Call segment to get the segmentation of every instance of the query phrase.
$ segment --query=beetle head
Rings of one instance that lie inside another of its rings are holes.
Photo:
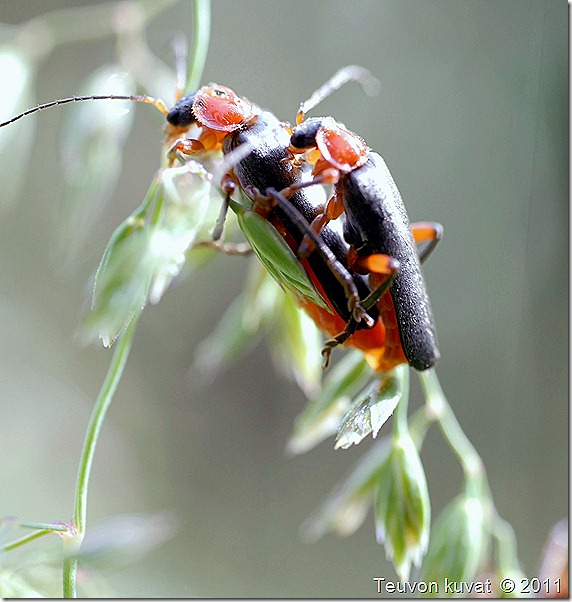
[[[364,140],[356,134],[348,130],[331,118],[324,118],[316,134],[316,146],[323,158],[333,167],[343,173],[347,173],[365,164],[368,157],[368,149]]]
[[[255,106],[245,99],[239,96],[228,87],[212,83],[198,90],[195,94],[192,106],[192,111],[197,121],[202,125],[217,131],[231,132],[240,129],[256,116],[258,112]]]

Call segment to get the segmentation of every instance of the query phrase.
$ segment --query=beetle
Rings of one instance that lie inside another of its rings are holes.
[[[169,111],[163,101],[147,96],[125,95],[102,95],[76,96],[45,103],[23,112],[0,125],[6,126],[34,112],[58,105],[74,102],[93,100],[127,100],[152,104],[166,116],[165,141],[170,147],[168,158],[171,165],[179,151],[185,154],[220,150],[224,139],[239,131],[256,139],[250,158],[238,163],[238,171],[243,164],[250,175],[242,177],[244,186],[263,191],[269,186],[284,187],[299,182],[301,170],[291,168],[281,163],[288,140],[285,129],[271,113],[263,111],[225,86],[210,84],[197,91],[179,98]],[[375,321],[360,305],[360,294],[353,278],[340,260],[345,255],[338,250],[339,260],[327,243],[315,236],[316,247],[328,266],[332,276],[338,280],[345,292],[345,299],[334,291],[331,297],[336,308],[345,316],[348,312],[340,307],[345,303],[356,321],[372,326]],[[308,229],[304,219],[295,208],[298,202],[308,218],[312,204],[307,201],[317,194],[304,192],[296,195],[285,208],[291,216],[286,229],[292,231],[295,227]],[[226,194],[222,209],[213,233],[214,240],[220,238],[230,196],[234,191],[234,176],[229,173],[224,176],[222,184]],[[256,171],[248,167],[254,157],[260,158],[261,152],[263,156],[257,167],[259,173],[263,174],[263,181],[252,181],[253,175]],[[180,137],[194,125],[201,127],[201,136],[197,139]],[[257,210],[262,212],[263,195],[257,195]],[[272,140],[275,131],[282,134],[282,148],[277,140]],[[321,269],[323,282],[328,285],[329,276]],[[269,136],[270,145],[264,143],[265,136]],[[310,263],[316,263],[317,258],[313,257]]]
[[[289,124],[281,122],[270,112],[261,110],[226,86],[209,84],[197,91],[182,97],[167,115],[166,137],[173,142],[167,156],[173,161],[179,152],[186,155],[208,150],[221,149],[227,157],[244,150],[221,181],[226,196],[213,238],[219,238],[230,198],[237,184],[254,203],[254,210],[268,219],[293,248],[297,248],[305,235],[312,235],[309,225],[321,211],[322,198],[309,187],[299,185],[316,181],[308,171],[287,161],[291,132]],[[313,235],[313,244],[316,251],[303,260],[303,265],[314,284],[344,321],[363,321],[362,327],[374,327],[378,317],[376,308],[366,312],[360,306],[361,298],[370,294],[363,278],[348,273],[345,263],[349,247],[338,234],[328,228],[321,231],[320,236]],[[301,186],[286,200],[275,191],[292,186]],[[198,139],[181,137],[194,124],[201,129]],[[324,323],[328,321],[322,315],[317,321]]]
[[[237,183],[254,202],[254,209],[270,221],[294,251],[298,249],[304,238],[310,238],[316,252],[308,251],[300,260],[309,277],[325,300],[328,308],[324,309],[306,299],[298,300],[323,331],[334,337],[325,347],[326,363],[332,346],[345,342],[362,350],[371,366],[379,370],[388,368],[383,359],[392,343],[376,306],[371,302],[364,308],[360,301],[380,294],[391,285],[390,275],[373,294],[362,276],[347,271],[347,259],[352,256],[350,246],[337,233],[322,223],[319,235],[309,227],[323,212],[321,202],[314,193],[318,183],[332,181],[327,169],[313,175],[288,159],[292,131],[289,124],[281,122],[271,113],[260,109],[228,88],[211,83],[196,92],[179,98],[172,109],[168,110],[162,101],[148,97],[132,96],[96,96],[74,97],[40,105],[0,125],[6,125],[24,116],[47,107],[81,100],[122,99],[144,102],[155,105],[167,118],[165,136],[170,148],[168,155],[171,165],[179,151],[185,154],[221,149],[228,157],[242,147],[243,153],[223,180],[225,200],[214,234],[215,239],[220,236],[229,199]],[[360,79],[360,68],[350,67],[339,72],[328,83],[334,88],[351,79]],[[197,139],[181,138],[195,124],[202,131]],[[288,199],[281,191],[288,191]],[[395,265],[389,269],[395,273]]]
[[[328,222],[345,214],[344,237],[351,246],[349,266],[357,272],[370,273],[369,282],[371,289],[378,289],[379,300],[377,305],[388,333],[383,365],[386,369],[405,361],[418,370],[425,370],[432,367],[440,357],[431,307],[420,265],[428,256],[442,236],[442,226],[436,223],[426,222],[411,225],[398,189],[384,160],[380,155],[369,150],[364,140],[330,117],[304,119],[304,112],[301,107],[291,139],[290,152],[295,153],[306,153],[306,157],[313,165],[313,175],[318,176],[323,170],[335,170],[333,194],[311,225],[313,231],[319,233]],[[337,344],[345,341],[353,333],[353,326],[350,322],[345,330],[335,338]],[[417,252],[415,242],[428,242],[421,254]],[[302,246],[302,255],[312,245],[306,240]]]
[[[328,250],[336,249],[338,259],[341,247],[326,227],[326,222],[340,214],[332,215],[331,201],[320,211],[299,194],[315,185],[332,179],[332,170],[337,177],[340,169],[361,181],[356,168],[375,161],[373,154],[369,158],[365,145],[358,137],[348,132],[349,141],[357,141],[353,154],[342,148],[342,155],[346,162],[343,166],[323,158],[319,170],[314,168],[314,178],[307,178],[297,162],[284,162],[288,149],[301,150],[296,140],[304,134],[315,141],[316,133],[308,135],[304,129],[314,124],[310,121],[298,126],[287,142],[289,128],[281,125],[271,113],[257,111],[228,88],[212,84],[185,98],[166,118],[174,128],[187,127],[193,120],[203,124],[203,131],[197,140],[182,139],[175,142],[170,152],[171,156],[178,151],[188,154],[207,148],[220,145],[225,154],[232,153],[243,145],[251,145],[251,150],[233,167],[233,176],[241,187],[260,208],[264,209],[277,229],[292,238],[290,245],[294,250],[305,230],[313,246],[325,243]],[[346,252],[354,271],[373,272],[369,283],[375,287],[374,293],[368,291],[369,307],[373,307],[378,298],[383,299],[376,306],[384,312],[384,319],[376,322],[377,333],[368,335],[356,333],[357,324],[354,318],[347,320],[338,301],[336,309],[342,320],[327,319],[314,307],[305,307],[320,327],[334,337],[325,347],[326,362],[331,348],[345,341],[363,350],[371,365],[378,370],[386,370],[400,363],[408,362],[417,369],[425,369],[434,364],[438,354],[427,296],[411,299],[411,295],[426,291],[420,274],[411,263],[417,252],[404,244],[390,249],[370,248],[356,238],[360,224],[369,218],[363,211],[358,219],[348,218],[345,229],[346,241],[353,246]],[[408,302],[401,293],[403,288],[410,297],[410,304],[423,319],[415,330],[408,324],[400,328],[395,327],[413,316],[396,313]],[[408,226],[407,216],[399,214],[389,220],[403,241],[407,239],[403,232]],[[383,233],[374,219],[373,231],[364,234],[364,239],[395,238],[390,231]],[[328,276],[327,270],[312,274],[313,281],[319,288]],[[394,310],[392,302],[383,294],[390,288],[398,300],[398,310]],[[262,201],[269,197],[280,206],[270,211]],[[289,209],[294,207],[306,221],[297,222]],[[335,149],[338,155],[344,139],[334,137]],[[399,279],[400,260],[406,267]],[[383,181],[379,173],[374,176],[374,181]],[[320,175],[329,170],[327,177],[320,179]],[[311,248],[303,254],[312,257]],[[358,198],[358,193],[354,190],[351,198]],[[387,169],[383,177],[391,177]],[[394,280],[399,282],[393,291]],[[285,163],[290,165],[289,171],[284,167]],[[321,235],[316,243],[316,234]],[[378,190],[378,196],[385,196]]]
[[[442,236],[442,227],[435,223],[421,223],[411,226],[397,187],[383,159],[368,149],[363,140],[330,118],[315,118],[304,121],[304,113],[349,79],[365,79],[369,73],[352,65],[339,71],[301,106],[287,152],[293,155],[303,151],[314,166],[312,179],[302,176],[284,178],[283,159],[277,160],[285,151],[283,144],[276,141],[283,129],[271,126],[273,115],[244,109],[242,101],[227,89],[206,89],[189,98],[192,113],[209,128],[218,128],[224,133],[218,139],[225,153],[230,153],[244,144],[253,144],[252,151],[236,164],[234,172],[239,184],[255,202],[259,203],[264,193],[279,205],[278,215],[293,205],[311,225],[309,230],[303,221],[296,226],[307,233],[297,251],[301,260],[318,244],[315,234],[320,234],[328,249],[334,247],[325,225],[345,211],[344,237],[349,244],[348,265],[355,272],[369,275],[370,292],[362,305],[367,309],[376,305],[382,316],[383,335],[366,337],[365,345],[359,343],[355,317],[341,324],[335,320],[313,316],[321,328],[334,337],[325,347],[326,361],[332,347],[347,342],[363,350],[374,368],[384,371],[405,361],[420,371],[432,367],[439,357],[433,317],[420,265],[428,256]],[[299,193],[317,183],[335,182],[334,194],[320,212],[306,206]],[[193,152],[198,143],[182,141],[174,145],[173,149]],[[419,256],[414,242],[428,242]],[[216,136],[202,133],[199,139],[214,140]],[[214,100],[211,108],[205,92]],[[166,118],[178,126],[181,120]],[[277,183],[289,184],[280,190]],[[292,160],[292,170],[300,165]]]
[[[128,100],[152,104],[166,116],[165,139],[169,149],[168,156],[169,164],[173,163],[178,153],[191,154],[204,151],[223,150],[227,156],[235,153],[239,146],[242,153],[221,182],[226,198],[212,236],[215,240],[220,237],[230,197],[238,183],[254,202],[254,210],[269,220],[293,250],[299,246],[305,234],[312,234],[308,225],[321,210],[322,198],[317,188],[297,191],[287,202],[275,190],[308,181],[317,182],[307,171],[286,161],[291,132],[289,124],[280,122],[271,112],[263,111],[225,86],[210,84],[195,92],[181,97],[170,110],[162,101],[146,96],[95,95],[70,97],[39,105],[16,116],[0,125],[8,125],[27,115],[56,105],[89,100]],[[299,300],[323,330],[335,334],[349,321],[359,322],[358,333],[364,328],[374,329],[370,337],[375,335],[378,313],[374,306],[367,313],[360,305],[361,298],[367,297],[370,292],[363,277],[349,273],[345,264],[349,246],[338,233],[326,227],[320,235],[312,236],[316,250],[301,262],[310,279],[326,302],[327,308],[321,308],[307,300]],[[194,124],[201,129],[198,139],[182,137]],[[273,198],[264,194],[267,189],[276,192]],[[358,334],[355,341],[361,340],[365,336]],[[363,347],[373,346],[371,343],[363,343]]]

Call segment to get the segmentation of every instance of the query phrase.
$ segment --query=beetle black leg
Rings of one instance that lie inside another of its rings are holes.
[[[340,216],[343,212],[343,200],[335,191],[334,194],[330,197],[321,211],[314,219],[309,226],[312,232],[318,235],[322,229],[330,221]],[[324,170],[310,181],[296,183],[288,187],[281,190],[280,194],[287,199],[300,190],[315,185],[325,185],[336,184],[340,177],[340,173],[337,169],[329,168]],[[307,257],[316,247],[316,238],[311,236],[308,230],[298,248],[297,254],[300,259]]]
[[[359,263],[362,268],[366,268],[372,273],[381,274],[385,276],[380,285],[363,300],[361,302],[362,307],[369,309],[376,303],[384,293],[388,291],[394,282],[399,270],[399,263],[395,258],[385,255],[378,254],[359,259]],[[357,327],[356,321],[352,318],[347,324],[345,328],[342,332],[325,342],[322,354],[325,358],[324,369],[328,366],[332,349],[344,343],[348,338],[354,334]]]
[[[229,173],[224,175],[221,181],[221,188],[224,193],[220,211],[214,226],[212,234],[212,240],[208,241],[202,241],[199,246],[206,246],[214,249],[222,253],[232,255],[244,255],[251,254],[252,250],[247,243],[240,243],[236,244],[230,243],[225,243],[220,240],[222,235],[230,203],[231,198],[236,190],[236,183],[232,175]]]
[[[216,220],[212,235],[213,240],[217,241],[221,238],[232,195],[236,192],[236,184],[231,174],[225,174],[221,181],[221,186],[222,190],[225,194],[221,207],[219,215]]]
[[[361,301],[355,283],[347,269],[340,263],[331,250],[323,241],[320,236],[313,231],[308,223],[298,210],[279,192],[269,187],[266,192],[269,198],[285,212],[291,220],[305,235],[309,236],[316,249],[322,256],[344,289],[348,300],[348,308],[352,314],[352,319],[359,323],[363,319],[369,328],[374,324],[373,320],[362,306]]]
[[[336,347],[343,344],[348,338],[354,334],[357,327],[357,323],[355,320],[351,319],[347,324],[345,329],[339,334],[326,341],[325,342],[323,347],[321,353],[324,358],[324,362],[322,366],[323,370],[327,369],[329,365],[332,350]]]
[[[443,234],[443,226],[436,222],[417,222],[411,224],[411,228],[415,242],[417,243],[430,241],[419,253],[419,259],[422,264],[428,257],[441,239]]]

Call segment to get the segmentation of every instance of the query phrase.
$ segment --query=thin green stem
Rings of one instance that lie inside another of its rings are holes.
[[[521,569],[518,558],[516,537],[512,526],[497,513],[496,509],[493,509],[491,529],[491,534],[497,543],[497,564],[502,574],[507,574],[512,571],[520,571]]]
[[[77,598],[77,591],[76,587],[77,577],[77,570],[78,562],[76,557],[70,556],[65,556],[63,564],[63,598]]]
[[[17,521],[17,527],[38,530],[44,530],[50,532],[68,532],[70,527],[66,524],[58,523],[44,523],[29,521]]]
[[[409,421],[409,431],[412,439],[418,451],[420,451],[424,442],[425,437],[430,427],[434,423],[429,418],[425,409],[425,407],[421,407],[414,413],[412,415]]]
[[[406,365],[396,367],[395,370],[396,376],[401,379],[403,388],[401,397],[395,409],[393,426],[394,430],[394,436],[409,435],[408,415],[407,417],[408,410],[410,385],[409,367]]]
[[[62,523],[44,523],[29,521],[21,521],[13,519],[0,521],[0,525],[4,528],[10,529],[13,527],[18,527],[26,529],[33,529],[34,533],[28,534],[7,544],[0,546],[0,552],[7,552],[22,546],[31,541],[48,534],[53,533],[57,533],[61,535],[68,533],[70,530],[70,525]]]
[[[211,11],[210,0],[194,0],[193,5],[193,19],[194,23],[193,32],[193,43],[191,59],[188,66],[185,89],[186,93],[188,93],[198,89],[206,61],[210,39],[211,21]]]
[[[108,372],[95,404],[86,432],[77,478],[73,520],[75,534],[66,539],[66,559],[64,563],[64,597],[76,597],[75,586],[77,567],[77,559],[74,554],[81,544],[85,533],[87,512],[87,501],[89,480],[97,442],[105,416],[121,378],[129,355],[133,338],[141,311],[140,309],[134,316],[118,341]]]
[[[444,394],[433,369],[419,373],[421,383],[426,399],[426,405],[423,409],[426,415],[426,420],[416,419],[420,434],[426,432],[428,424],[433,421],[438,423],[445,438],[462,466],[465,476],[465,495],[480,499],[485,506],[485,511],[490,521],[490,533],[497,543],[497,564],[502,574],[507,574],[511,571],[521,571],[520,564],[518,559],[516,538],[511,525],[498,514],[486,475],[482,459],[462,429],[453,412]]]
[[[58,532],[64,540],[63,595],[67,598],[77,598],[76,586],[78,562],[77,554],[85,534],[87,518],[87,505],[89,482],[97,443],[103,422],[123,373],[141,312],[140,308],[134,314],[116,346],[106,377],[96,401],[88,424],[78,470],[72,524],[19,523],[20,527],[36,529],[36,531],[1,547],[0,551],[9,551],[53,532]],[[12,29],[16,41],[21,47],[26,48],[31,56],[37,59],[45,58],[56,46],[112,36],[120,36],[121,31],[118,23],[118,2],[110,2],[93,6],[51,11]],[[210,36],[210,0],[194,0],[194,34],[192,59],[187,70],[187,89],[198,88],[206,60]],[[147,21],[173,4],[176,0],[135,0],[131,3],[135,16]],[[162,198],[157,198],[158,179],[156,178],[137,215],[144,220],[156,200],[151,220],[152,226],[158,221],[162,206]]]
[[[13,550],[26,544],[45,535],[56,532],[53,530],[48,530],[44,530],[36,531],[32,533],[15,540],[10,543],[0,547],[0,552],[7,552]]]
[[[104,418],[120,380],[127,360],[140,314],[140,310],[133,317],[118,342],[106,377],[97,399],[90,419],[85,438],[78,473],[76,487],[75,507],[73,521],[74,526],[80,536],[85,532],[88,484],[97,441]]]
[[[464,471],[467,481],[467,486],[472,489],[474,487],[481,491],[484,474],[484,465],[478,453],[460,426],[443,392],[434,369],[418,373],[426,399],[426,409],[429,419],[437,421],[446,440],[456,456]],[[476,489],[473,493],[477,493]]]

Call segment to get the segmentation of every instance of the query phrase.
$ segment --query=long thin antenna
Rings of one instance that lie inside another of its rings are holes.
[[[6,126],[26,116],[41,110],[55,106],[75,102],[94,100],[126,100],[150,104],[154,106],[165,115],[168,113],[168,109],[162,100],[153,98],[148,96],[130,95],[92,95],[88,96],[75,96],[67,98],[55,100],[50,102],[38,105],[19,114],[7,121],[0,123],[0,127]]]
[[[380,83],[378,79],[374,77],[370,71],[363,67],[355,65],[349,65],[339,70],[304,102],[300,106],[297,116],[296,122],[298,126],[303,120],[306,113],[315,107],[333,92],[345,84],[351,81],[355,81],[359,83],[367,95],[373,96],[379,93]]]

